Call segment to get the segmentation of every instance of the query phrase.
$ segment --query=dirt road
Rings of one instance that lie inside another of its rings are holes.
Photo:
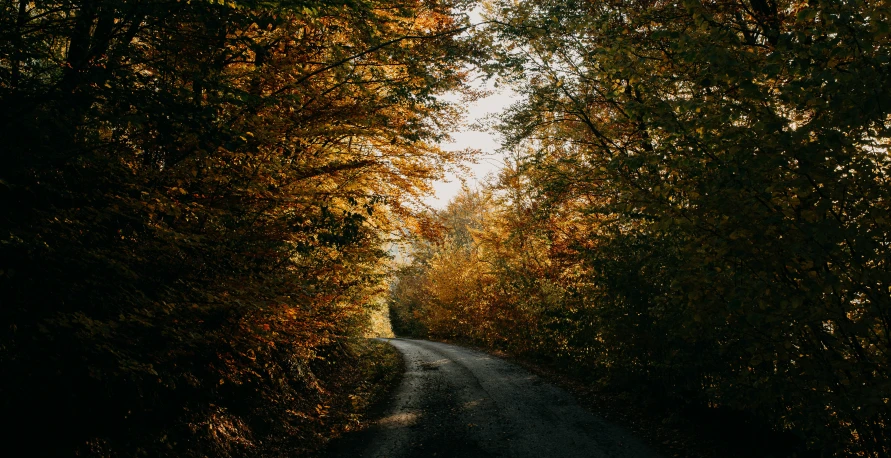
[[[659,456],[623,430],[607,423],[577,405],[569,394],[521,368],[496,357],[457,346],[421,340],[389,339],[390,343],[403,353],[406,363],[406,374],[385,413],[371,428],[345,440],[333,455],[372,458],[437,457],[534,457],[538,458],[583,457],[649,458]]]

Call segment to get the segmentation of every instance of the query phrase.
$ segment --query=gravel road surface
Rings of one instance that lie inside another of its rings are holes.
[[[437,457],[518,457],[552,458],[567,457],[615,457],[630,458],[659,456],[624,430],[608,423],[578,405],[569,394],[521,368],[494,356],[453,345],[421,340],[385,339],[403,354],[406,364],[406,373],[384,415],[365,431],[349,436],[332,452],[333,456],[374,458]]]

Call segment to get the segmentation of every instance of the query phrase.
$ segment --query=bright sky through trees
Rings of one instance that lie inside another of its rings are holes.
[[[467,163],[470,173],[451,172],[447,174],[446,179],[433,182],[434,195],[427,197],[425,203],[435,208],[444,208],[460,191],[462,187],[462,180],[471,188],[483,181],[486,176],[499,170],[503,165],[503,155],[497,151],[500,145],[499,139],[496,133],[474,129],[481,127],[473,125],[483,122],[487,116],[499,113],[512,104],[516,98],[516,94],[509,89],[495,89],[491,83],[486,87],[494,92],[490,95],[467,105],[466,121],[451,133],[453,141],[442,145],[445,150],[462,150],[468,148],[477,148],[483,153],[478,159],[477,163]],[[448,100],[460,101],[460,95],[454,94],[444,98]]]
[[[445,150],[462,150],[468,148],[476,148],[482,151],[482,155],[478,157],[477,163],[466,163],[469,168],[468,174],[453,172],[447,173],[445,179],[433,182],[434,194],[423,201],[428,205],[442,209],[459,193],[462,187],[462,181],[471,188],[480,183],[490,174],[497,172],[504,164],[502,155],[496,150],[501,146],[497,134],[484,130],[474,130],[474,125],[483,122],[486,117],[500,113],[517,100],[516,94],[508,88],[495,88],[493,80],[484,85],[485,89],[491,91],[490,95],[468,104],[464,123],[451,132],[453,141],[442,145]],[[469,12],[470,23],[477,24],[483,22],[482,9],[478,7]],[[445,100],[460,102],[461,96],[457,92],[443,97]]]

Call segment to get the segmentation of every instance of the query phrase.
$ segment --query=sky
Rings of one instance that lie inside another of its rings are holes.
[[[450,133],[453,141],[449,143],[444,143],[440,146],[447,150],[462,150],[468,148],[475,148],[483,151],[476,164],[466,163],[470,170],[469,174],[461,176],[455,173],[448,174],[445,180],[433,182],[434,195],[424,199],[424,203],[438,209],[444,208],[453,197],[457,195],[462,186],[462,177],[468,187],[473,188],[484,180],[487,175],[497,173],[503,163],[503,156],[496,151],[500,146],[499,137],[495,133],[471,130],[469,126],[478,121],[483,120],[486,116],[499,113],[514,102],[516,95],[509,89],[495,89],[490,82],[486,88],[495,92],[490,95],[467,105],[466,122],[456,130]],[[456,94],[444,96],[444,99],[456,102],[460,100],[460,96]]]
[[[505,86],[496,89],[494,81],[490,80],[480,87],[492,92],[489,96],[478,100],[468,105],[464,124],[450,134],[454,141],[439,145],[446,150],[462,150],[468,148],[475,148],[483,151],[476,163],[465,164],[471,169],[467,175],[460,175],[453,173],[447,174],[445,179],[433,183],[434,195],[424,198],[424,203],[434,208],[444,208],[452,198],[456,196],[461,189],[463,181],[468,187],[473,188],[484,180],[488,174],[496,174],[503,164],[503,156],[497,152],[500,145],[500,138],[492,132],[471,130],[469,126],[493,114],[498,114],[516,101],[517,95]],[[479,23],[484,21],[482,6],[478,6],[468,13],[471,23]],[[455,93],[446,95],[444,99],[455,102],[460,102],[461,96]]]

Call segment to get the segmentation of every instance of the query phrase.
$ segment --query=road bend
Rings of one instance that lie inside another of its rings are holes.
[[[405,358],[406,374],[383,415],[364,431],[348,436],[331,450],[333,456],[370,458],[463,457],[559,458],[564,457],[654,458],[658,455],[626,431],[605,421],[578,405],[571,395],[514,364],[484,353],[453,345],[422,340],[398,339],[382,339],[397,348]]]

